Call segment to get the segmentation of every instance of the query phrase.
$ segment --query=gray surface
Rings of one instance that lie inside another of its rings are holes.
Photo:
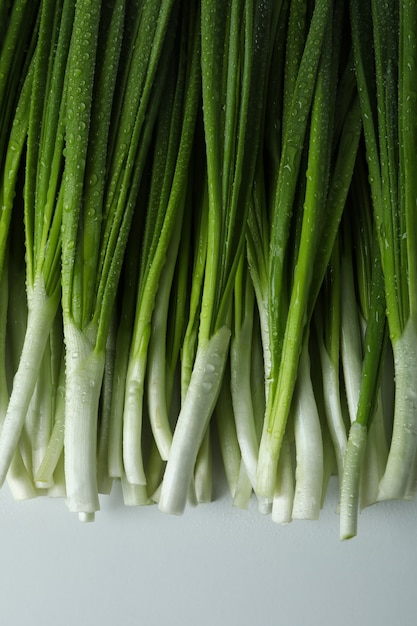
[[[6,486],[0,494],[0,555],[0,602],[2,622],[11,626],[34,624],[67,626],[74,625],[162,626],[166,624],[209,626],[238,626],[272,624],[304,626],[345,625],[411,626],[415,624],[417,557],[417,506],[415,502],[381,504],[364,511],[360,516],[359,536],[351,542],[339,543],[334,484],[319,522],[295,522],[285,527],[277,526],[267,517],[261,516],[253,505],[248,512],[233,509],[226,494],[210,504],[187,510],[183,517],[166,517],[154,507],[128,509],[123,507],[118,491],[102,499],[102,509],[94,524],[80,524],[75,515],[68,512],[63,501],[42,499],[21,503],[13,502]]]

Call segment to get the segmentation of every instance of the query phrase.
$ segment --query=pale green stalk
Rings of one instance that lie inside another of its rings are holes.
[[[175,514],[182,514],[186,504],[190,479],[193,472],[198,452],[207,428],[208,419],[212,414],[220,391],[230,338],[230,331],[227,327],[223,327],[212,336],[204,347],[199,347],[187,393],[176,426],[168,463],[164,475],[159,507],[163,511]],[[190,419],[190,415],[199,415],[199,419]]]
[[[367,480],[363,477],[364,465],[364,459],[366,452],[368,431],[375,414],[375,410],[380,386],[379,382],[381,373],[386,340],[385,297],[384,291],[385,287],[378,244],[374,235],[372,250],[372,273],[369,292],[369,313],[364,341],[364,355],[363,364],[361,368],[362,376],[356,417],[350,429],[341,488],[340,519],[340,535],[342,539],[353,537],[356,533],[358,508],[361,481]],[[380,450],[380,459],[385,456],[386,446],[382,446]]]
[[[402,498],[409,495],[410,483],[413,479],[413,470],[415,463],[417,440],[417,430],[415,426],[415,418],[417,414],[417,397],[413,387],[417,376],[417,333],[411,317],[404,328],[400,337],[393,346],[394,355],[395,387],[394,425],[388,459],[384,475],[380,483],[378,494],[378,500],[397,498]]]
[[[206,503],[211,502],[213,489],[213,469],[210,428],[208,428],[203,438],[195,463],[194,475],[193,479],[196,499],[197,503]]]
[[[98,504],[96,461],[97,412],[105,360],[105,348],[125,249],[154,124],[169,62],[166,57],[170,52],[175,33],[169,27],[174,3],[170,0],[160,3],[145,3],[151,14],[144,12],[141,16],[140,29],[145,29],[146,36],[135,51],[121,105],[118,101],[116,74],[120,56],[124,9],[124,2],[120,0],[109,17],[105,64],[95,66],[97,39],[99,44],[98,21],[99,6],[94,6],[94,15],[82,1],[79,5],[79,30],[74,29],[70,59],[73,93],[78,95],[74,101],[69,97],[68,104],[65,190],[69,211],[65,216],[66,229],[63,248],[63,295],[64,329],[67,353],[67,387],[65,441],[68,502],[70,508],[79,512],[83,519],[91,520]],[[100,165],[103,161],[103,150],[107,151],[114,97],[117,110],[120,105],[119,133],[126,141],[116,142],[109,159],[109,175]],[[90,380],[91,386],[81,413],[68,395],[86,380]],[[86,58],[84,51],[84,32],[91,30],[90,55]],[[84,159],[73,141],[80,133]],[[84,428],[89,436],[81,439],[83,446],[77,445],[77,437]],[[91,217],[91,210],[102,220],[101,229]],[[107,71],[110,66],[114,69],[109,90]],[[93,298],[88,297],[90,284],[94,285]],[[157,12],[156,22],[151,15],[154,7]],[[128,142],[125,132],[128,126],[131,130]],[[84,206],[78,204],[84,193]],[[101,117],[89,114],[101,111]],[[97,188],[88,193],[91,184]],[[86,107],[77,107],[81,100]],[[70,371],[74,379],[69,382]],[[84,257],[88,264],[80,262]]]
[[[29,310],[27,328],[18,372],[15,377],[11,396],[0,437],[0,477],[3,482],[17,445],[38,375],[39,369],[39,355],[43,354],[59,301],[57,293],[52,299],[47,294],[42,280],[40,278],[27,292]]]
[[[362,509],[373,504],[377,501],[379,484],[385,470],[388,454],[388,445],[385,420],[384,419],[384,408],[381,389],[380,388],[375,403],[374,412],[368,428],[366,443],[366,447],[362,470],[360,486],[360,499],[359,503],[360,509]]]
[[[268,307],[268,276],[269,254],[269,227],[263,162],[260,157],[257,167],[253,191],[249,207],[246,241],[248,265],[254,288],[259,318],[263,352],[264,386],[264,397],[267,402],[271,372],[271,349],[269,332]]]
[[[235,496],[239,480],[241,464],[241,454],[236,432],[236,426],[234,418],[232,400],[230,386],[230,368],[228,363],[223,379],[215,409],[214,416],[217,428],[220,450],[227,483],[231,496]]]
[[[172,440],[172,431],[169,421],[169,412],[168,397],[166,393],[166,341],[170,294],[180,240],[181,230],[177,225],[170,243],[166,257],[166,262],[161,274],[152,317],[151,330],[147,359],[148,363],[147,374],[147,395],[149,412],[153,434],[161,456],[163,460],[167,460]]]
[[[343,376],[346,393],[351,424],[356,418],[361,382],[362,359],[363,359],[360,321],[355,289],[353,273],[352,244],[352,238],[347,235],[341,255],[341,292],[343,296],[343,305],[341,309],[341,357],[343,368]]]
[[[347,539],[356,535],[357,529],[357,519],[359,499],[359,489],[360,479],[366,447],[367,429],[364,425],[356,421],[350,427],[341,494],[340,535],[341,539]]]
[[[256,473],[259,441],[256,430],[251,384],[251,370],[252,360],[251,355],[254,314],[254,293],[245,264],[246,259],[243,255],[237,272],[234,293],[234,322],[230,350],[231,390],[237,435],[244,465],[252,487],[256,492]]]
[[[180,232],[181,228],[189,166],[194,138],[195,123],[200,92],[199,79],[199,29],[194,27],[199,14],[192,13],[189,18],[184,20],[184,34],[189,32],[190,25],[194,24],[193,36],[189,44],[189,65],[184,62],[185,43],[179,42],[181,49],[178,83],[171,96],[163,103],[150,195],[145,245],[143,249],[143,274],[139,276],[139,287],[135,321],[126,380],[123,431],[123,457],[126,474],[129,481],[135,484],[146,484],[141,450],[142,410],[152,316],[160,278],[166,262],[175,227]],[[170,443],[165,435],[163,442],[159,437],[161,415],[153,412],[150,417],[155,436],[161,447],[161,458],[166,458]],[[179,242],[174,240],[171,252],[176,259]],[[170,429],[165,411],[163,433],[168,433]],[[172,282],[172,276],[166,275]]]
[[[295,489],[295,480],[293,462],[291,451],[291,447],[288,434],[284,434],[280,456],[278,462],[274,494],[272,504],[271,519],[276,523],[283,524],[287,524],[291,522],[293,518],[294,497]]]
[[[207,184],[205,178],[202,183],[202,193],[195,200],[197,208],[197,224],[193,225],[195,229],[192,232],[194,243],[193,265],[191,277],[188,320],[181,350],[181,399],[184,400],[186,395],[192,371],[196,351],[199,319],[201,308],[201,302],[204,280],[204,276],[207,252],[208,224],[208,207]]]
[[[327,422],[336,457],[339,482],[343,474],[344,461],[347,443],[347,433],[341,403],[340,370],[340,323],[342,304],[341,299],[340,256],[339,241],[337,238],[329,269],[327,279],[324,284],[321,298],[315,310],[316,333],[317,337],[322,371],[323,399]]]
[[[384,288],[381,272],[379,253],[374,260],[372,256],[378,250],[366,169],[363,161],[358,163],[357,174],[354,179],[352,189],[352,195],[356,206],[354,230],[353,235],[356,242],[356,257],[355,261],[357,290],[360,315],[362,322],[362,353],[371,350],[375,357],[374,366],[378,371],[384,366],[379,362],[377,356],[382,354],[381,359],[385,360],[385,349],[386,337],[378,334],[370,335],[370,330],[375,323],[380,322],[382,334],[386,323]],[[374,405],[368,419],[368,429],[365,454],[360,483],[360,504],[361,508],[375,502],[377,498],[378,486],[385,469],[388,452],[386,429],[384,421],[380,382],[378,377],[377,381],[378,389],[372,391],[374,398]],[[380,284],[380,292],[376,301],[373,292],[375,283]],[[368,367],[368,371],[363,371],[363,377],[369,378],[370,372]],[[364,419],[359,414],[356,419]],[[378,316],[375,320],[376,310]]]
[[[47,492],[48,497],[57,498],[66,498],[66,493],[65,470],[64,456],[65,455],[61,454],[56,465],[53,475],[53,486],[48,489]]]
[[[68,60],[68,76],[66,109],[65,160],[62,228],[62,298],[66,361],[65,451],[65,470],[67,486],[67,504],[69,509],[79,513],[80,519],[87,521],[94,519],[94,512],[99,509],[96,468],[97,415],[102,376],[104,369],[104,351],[95,351],[97,328],[92,326],[89,331],[79,329],[83,303],[80,297],[74,298],[78,291],[76,265],[76,251],[80,249],[78,230],[82,214],[84,182],[87,156],[99,22],[102,4],[98,1],[92,6],[84,0],[79,0],[76,4],[73,29]]]
[[[65,68],[63,61],[67,48],[71,23],[71,6],[67,3],[61,18],[61,3],[43,2],[33,69],[33,80],[29,116],[26,158],[26,174],[24,192],[24,209],[26,256],[26,273],[28,312],[27,328],[18,370],[15,377],[5,422],[0,438],[1,461],[0,482],[3,480],[21,432],[37,379],[42,357],[59,303],[59,264],[62,197],[57,198],[62,159],[62,96]],[[45,170],[45,162],[50,169]]]
[[[0,302],[0,333],[1,339],[0,362],[0,402],[2,406],[1,415],[1,422],[2,426],[6,414],[9,401],[9,393],[6,376],[6,343],[8,300],[8,274],[7,259],[9,252],[9,230],[13,207],[15,199],[17,179],[20,167],[20,163],[25,145],[29,119],[30,97],[33,79],[33,63],[24,82],[19,101],[16,110],[5,160],[5,169],[0,190],[0,203],[1,207],[0,224],[0,283],[2,291]]]
[[[52,482],[54,473],[62,455],[64,447],[65,415],[65,366],[64,357],[62,356],[61,364],[55,393],[54,412],[54,422],[48,445],[43,458],[39,466],[35,475],[35,480],[40,483],[44,483],[48,484]]]
[[[141,231],[143,227],[141,216],[141,208],[140,201],[133,217],[125,258],[124,266],[122,270],[120,289],[121,295],[121,303],[116,342],[114,371],[111,398],[109,433],[108,466],[109,475],[114,478],[121,478],[124,474],[122,442],[123,432],[123,412],[126,376],[129,356],[129,352],[133,330],[139,268],[139,250],[135,234]]]
[[[9,296],[8,273],[7,262],[0,280],[0,383],[0,425],[2,425],[6,414],[9,397],[9,392],[6,373],[6,351],[10,350],[10,345],[6,340],[8,304]],[[6,479],[10,490],[14,499],[19,500],[23,500],[37,496],[33,483],[32,478],[25,466],[19,449],[17,448],[11,461]]]
[[[110,494],[112,488],[113,480],[109,473],[109,466],[108,462],[109,454],[109,445],[111,414],[112,395],[114,384],[115,358],[116,348],[117,321],[114,313],[109,331],[105,351],[105,362],[100,400],[97,463],[98,487],[99,493]]]
[[[299,355],[302,347],[304,329],[307,319],[309,294],[313,279],[313,260],[317,252],[321,233],[317,226],[323,218],[321,214],[326,205],[330,158],[329,142],[331,137],[333,104],[330,95],[334,85],[330,71],[332,31],[330,4],[318,2],[315,7],[293,98],[293,111],[281,162],[272,227],[270,259],[270,325],[272,352],[271,384],[263,432],[260,445],[257,475],[257,495],[273,498],[276,472],[281,443],[289,413],[297,372]],[[296,262],[287,320],[283,336],[279,337],[281,325],[284,321],[281,316],[284,258],[289,231],[290,210],[288,204],[293,200],[302,148],[297,142],[302,141],[306,124],[305,118],[308,112],[314,87],[315,91],[310,133],[305,200],[298,257]],[[323,44],[323,52],[316,87],[312,68],[319,60],[318,52]],[[306,83],[307,63],[310,81]],[[294,133],[295,147],[291,138]]]
[[[9,291],[7,257],[6,258],[6,266],[0,276],[0,422],[2,424],[6,413],[9,396],[9,392],[7,379],[6,350],[7,326],[8,302]]]
[[[28,415],[26,420],[31,444],[32,469],[32,473],[35,478],[38,468],[44,457],[52,429],[53,419],[53,403],[54,405],[53,391],[51,383],[51,360],[50,347],[47,342],[43,356],[39,374]],[[53,482],[47,483],[41,483],[35,480],[35,485],[40,488],[46,488],[51,486]]]
[[[415,379],[417,375],[417,296],[416,215],[417,187],[413,170],[415,148],[417,136],[417,101],[415,89],[417,74],[415,60],[417,52],[417,39],[414,25],[417,15],[415,3],[405,0],[400,3],[399,64],[399,99],[398,103],[399,145],[399,168],[401,229],[398,235],[401,243],[401,259],[400,278],[406,282],[405,296],[409,315],[403,326],[401,337],[393,338],[394,364],[396,387],[395,396],[394,425],[390,450],[385,473],[380,485],[378,499],[408,496],[410,481],[416,461],[417,437],[417,400],[413,391]],[[392,308],[392,294],[386,294],[388,309]]]
[[[380,246],[385,285],[388,323],[394,356],[396,389],[393,433],[386,470],[381,482],[378,499],[403,498],[408,490],[408,484],[414,468],[417,444],[417,403],[410,389],[411,380],[417,376],[416,341],[416,283],[411,279],[416,270],[415,217],[416,186],[412,168],[413,154],[417,133],[416,98],[414,86],[416,81],[416,66],[408,61],[415,56],[416,39],[414,28],[416,17],[416,4],[408,1],[379,3],[351,1],[351,19],[356,73],[363,115],[368,167],[376,226]],[[393,25],[399,23],[399,36]]]
[[[54,484],[53,474],[63,450],[63,423],[60,429],[61,413],[59,404],[59,396],[63,397],[63,392],[59,387],[59,382],[60,371],[63,367],[63,350],[61,314],[60,310],[54,321],[43,357],[39,375],[27,417],[25,427],[28,432],[31,445],[32,471],[35,484],[40,489],[51,489]],[[57,431],[62,430],[62,435],[57,444]],[[45,472],[49,461],[50,466]]]
[[[230,7],[204,0],[202,4],[202,85],[204,124],[207,160],[209,209],[207,251],[201,309],[197,354],[187,393],[179,416],[163,481],[159,505],[161,510],[178,514],[184,510],[194,465],[201,442],[209,423],[221,386],[221,380],[226,364],[230,334],[228,323],[231,293],[240,253],[243,248],[249,195],[253,183],[264,105],[266,67],[270,48],[270,19],[272,7],[270,2],[232,2]],[[209,378],[207,385],[201,380],[203,396],[196,387],[203,371]],[[244,28],[243,42],[240,34]]]
[[[137,506],[144,505],[148,504],[148,494],[146,485],[133,484],[129,482],[124,474],[123,474],[121,478],[122,493],[123,497],[123,502],[125,506]]]
[[[237,508],[244,509],[248,508],[253,491],[252,484],[247,472],[245,464],[242,459],[240,466],[239,474],[235,492],[233,499],[233,506]]]
[[[306,340],[303,346],[299,364],[298,378],[294,393],[293,403],[295,447],[296,451],[295,484],[292,517],[296,519],[318,519],[321,507],[324,471],[323,458],[323,443],[320,422],[310,374],[310,359],[308,351],[308,343]]]

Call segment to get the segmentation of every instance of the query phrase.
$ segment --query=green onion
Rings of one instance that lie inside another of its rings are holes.
[[[159,338],[160,329],[154,327],[159,324],[165,324],[169,294],[179,245],[189,163],[191,157],[199,91],[198,69],[199,63],[199,33],[194,24],[199,15],[191,13],[188,25],[185,19],[181,41],[180,62],[175,86],[175,69],[170,69],[172,81],[168,82],[166,99],[161,108],[157,126],[154,160],[151,175],[149,204],[145,229],[136,312],[125,387],[125,404],[123,418],[124,437],[123,456],[127,479],[134,484],[147,484],[141,456],[141,418],[148,350],[149,345],[150,373],[149,407],[153,433],[162,459],[166,460],[171,443],[171,431],[168,422],[168,410],[163,381],[151,379],[155,376],[154,366],[160,370],[165,358],[164,334]],[[188,39],[190,48],[183,43],[189,27],[193,30],[194,38]],[[189,64],[185,63],[186,54],[190,60]],[[156,319],[156,315],[162,316],[162,320]],[[154,314],[153,307],[158,307]]]
[[[59,29],[60,3],[45,2],[42,6],[38,39],[34,57],[33,78],[30,69],[26,80],[33,80],[27,125],[26,171],[24,195],[25,212],[26,275],[28,306],[27,330],[18,369],[14,379],[12,392],[0,438],[1,459],[0,468],[0,483],[4,480],[21,434],[50,330],[58,309],[60,293],[60,278],[59,267],[62,200],[58,190],[59,178],[62,167],[62,93],[64,81],[65,66],[62,62],[62,56],[66,53],[68,38],[66,34],[71,20],[69,10],[64,14]],[[26,129],[18,117],[17,132],[21,135]],[[50,170],[46,172],[41,168],[45,157],[51,165]],[[48,71],[44,71],[44,62],[48,62]],[[22,98],[26,97],[25,86],[22,90]],[[49,98],[43,99],[44,92],[49,93]],[[56,53],[52,52],[57,41]],[[22,151],[16,148],[16,156]],[[19,144],[12,144],[12,150]]]
[[[276,523],[319,518],[331,479],[339,482],[340,538],[356,536],[359,511],[381,499],[414,498],[417,481],[417,407],[414,383],[417,373],[417,227],[415,217],[417,190],[413,167],[417,141],[417,9],[411,0],[335,0],[200,0],[105,0],[0,0],[0,485],[7,481],[14,498],[63,497],[82,522],[93,520],[102,496],[119,487],[126,506],[157,504],[162,511],[181,515],[186,506],[212,500],[221,461],[233,506],[247,509],[252,501]]]
[[[204,120],[207,156],[208,192],[207,254],[201,306],[198,345],[192,375],[177,423],[163,481],[159,505],[162,510],[180,514],[184,509],[195,460],[219,393],[228,352],[230,329],[228,320],[231,303],[230,295],[244,239],[248,196],[253,180],[263,109],[264,82],[268,50],[268,38],[271,3],[234,2],[222,5],[208,0],[202,2],[202,83]],[[240,45],[240,33],[243,26],[245,46]]]
[[[415,253],[414,244],[415,222],[414,217],[415,189],[410,170],[411,154],[415,130],[413,111],[415,106],[413,83],[414,64],[409,60],[413,58],[415,42],[413,23],[415,9],[413,3],[404,2],[398,3],[390,2],[380,6],[376,3],[365,3],[360,7],[351,1],[352,29],[358,85],[360,93],[372,194],[385,283],[388,321],[395,362],[396,398],[394,429],[386,470],[379,489],[379,499],[400,498],[406,496],[414,462],[417,439],[413,436],[416,414],[412,380],[415,375],[415,287],[412,277],[415,270]],[[392,24],[398,24],[398,30],[392,29]],[[376,78],[371,73],[374,67]]]

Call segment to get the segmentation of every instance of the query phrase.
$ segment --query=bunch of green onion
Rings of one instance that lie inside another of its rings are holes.
[[[417,179],[414,172],[417,138],[417,4],[410,0],[87,0],[0,0],[0,485],[6,481],[15,499],[60,495],[82,521],[93,520],[102,495],[121,485],[125,505],[157,504],[163,512],[181,514],[187,505],[210,501],[220,459],[234,506],[246,508],[252,500],[277,523],[319,518],[331,476],[339,483],[340,538],[355,536],[359,510],[379,500],[414,498],[417,475]]]

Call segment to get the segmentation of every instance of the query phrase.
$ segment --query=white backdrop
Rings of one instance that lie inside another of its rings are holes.
[[[20,503],[13,502],[6,486],[0,494],[0,605],[1,623],[10,626],[36,625],[47,626],[138,626],[192,625],[201,626],[254,626],[274,624],[301,626],[345,625],[414,626],[417,622],[417,504],[408,502],[379,504],[361,513],[358,538],[347,542],[339,543],[336,489],[333,484],[319,522],[295,522],[283,528],[257,512],[255,503],[248,511],[234,510],[226,493],[219,494],[215,502],[186,510],[183,517],[169,517],[159,512],[156,507],[124,508],[118,489],[102,500],[102,508],[93,524],[82,524],[67,510],[63,501],[42,499]]]

